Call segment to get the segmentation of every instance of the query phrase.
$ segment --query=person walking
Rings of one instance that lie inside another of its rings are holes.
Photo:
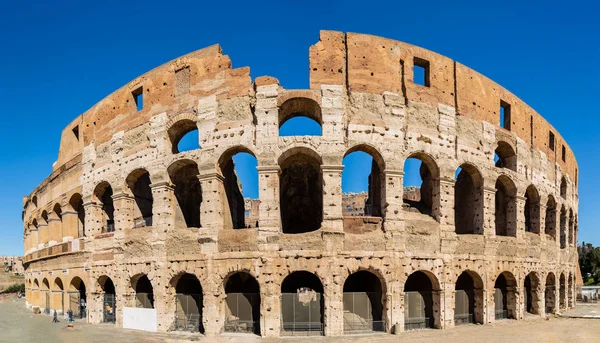
[[[55,310],[54,309],[53,316],[53,323],[58,323],[57,315],[57,311]]]

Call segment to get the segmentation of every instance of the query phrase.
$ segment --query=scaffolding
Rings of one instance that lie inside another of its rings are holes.
[[[281,324],[282,330],[281,335],[286,336],[300,336],[323,335],[323,294],[312,291],[306,291],[308,292],[288,293],[281,294],[281,307],[282,311]]]

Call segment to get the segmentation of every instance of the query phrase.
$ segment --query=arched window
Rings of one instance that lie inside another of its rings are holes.
[[[297,333],[303,334],[312,333],[323,334],[324,319],[324,305],[323,288],[322,284],[317,276],[307,271],[297,271],[288,275],[283,281],[281,287],[282,330],[282,335],[293,335]]]
[[[132,279],[132,285],[135,291],[135,307],[140,308],[154,308],[154,299],[153,288],[151,282],[145,274]]]
[[[116,311],[117,313],[116,293],[114,284],[111,278],[107,276],[101,276],[98,281],[103,295],[103,323],[116,323]]]
[[[300,136],[304,135],[317,136],[322,136],[322,117],[320,105],[314,99],[299,97],[295,97],[287,100],[279,106],[278,119],[279,117],[279,136]]]
[[[126,183],[134,199],[133,227],[136,228],[152,226],[153,202],[153,197],[151,187],[150,188],[151,182],[149,174],[145,169],[137,169],[129,174],[126,180]]]
[[[405,162],[404,167],[404,177],[403,181],[404,191],[403,201],[406,206],[404,208],[410,211],[432,216],[437,219],[439,215],[439,170],[435,162],[429,155],[422,153],[416,153],[409,156]]]
[[[195,121],[190,118],[192,117],[180,120],[172,124],[168,129],[168,134],[171,144],[171,149],[174,154],[187,151],[195,150],[200,148],[198,127]]]
[[[76,193],[69,199],[69,205],[71,208],[71,210],[77,213],[76,229],[78,234],[74,237],[86,237],[85,224],[85,212],[82,197],[80,193]]]
[[[525,231],[540,234],[540,198],[537,189],[531,184],[527,189],[525,195],[525,204],[524,208],[525,222]]]
[[[516,188],[513,182],[506,176],[502,175],[497,180],[495,186],[496,191],[495,194],[495,220],[496,236],[507,236],[516,237],[516,202],[515,198],[516,194]]]
[[[404,286],[404,329],[409,330],[439,327],[439,319],[435,317],[439,312],[439,288],[437,279],[432,274],[421,271],[416,271],[409,276]]]
[[[201,228],[200,207],[202,200],[202,191],[200,182],[198,178],[199,172],[197,164],[190,160],[181,160],[172,164],[168,169],[171,180],[175,187],[174,191],[177,202],[176,209],[176,227],[181,228]]]
[[[560,194],[563,199],[566,199],[567,195],[567,184],[566,179],[564,176],[561,178],[560,189]]]
[[[569,212],[568,237],[568,242],[570,247],[572,247],[574,242],[574,218],[572,209],[570,209]]]
[[[322,162],[320,156],[308,149],[302,148],[293,149],[280,157],[279,164],[281,169],[280,180],[280,206],[282,226],[283,233],[302,233],[314,231],[320,229],[323,216],[323,192],[321,166]]]
[[[368,332],[377,331],[385,331],[385,324],[383,318],[383,310],[384,306],[383,291],[382,285],[380,279],[374,274],[368,271],[363,270],[351,274],[346,280],[343,287],[344,329],[344,333]]]
[[[220,172],[224,178],[223,185],[226,197],[224,203],[224,219],[226,228],[240,229],[254,227],[258,227],[258,181],[257,160],[253,154],[245,148],[239,147],[225,153],[221,158],[219,164]]]
[[[112,197],[113,193],[112,187],[106,182],[101,182],[96,188],[94,192],[95,199],[101,206],[102,213],[101,230],[102,233],[110,232],[114,232],[115,228],[114,219],[114,205]]]
[[[545,224],[545,233],[550,236],[554,239],[556,239],[556,219],[557,211],[556,202],[553,196],[549,195],[546,205]]]
[[[456,178],[454,190],[454,214],[455,232],[458,234],[483,234],[483,178],[475,166],[469,164],[463,164],[456,170]]]
[[[84,283],[82,279],[78,277],[74,277],[71,281],[69,288],[69,307],[73,313],[74,318],[87,318],[87,303],[86,288]]]
[[[567,244],[567,213],[566,209],[563,204],[561,208],[560,215],[560,245],[561,249],[565,249]]]
[[[559,290],[559,308],[562,310],[566,309],[567,306],[566,301],[566,279],[564,273],[561,273],[559,283],[560,281]]]
[[[483,294],[483,282],[480,276],[476,273],[472,271],[463,271],[457,279],[455,286],[455,300],[454,317],[455,325],[459,325],[473,323],[478,323],[483,324],[483,305],[485,301]]]
[[[174,324],[175,330],[186,331],[194,331],[204,333],[203,318],[203,289],[197,277],[193,274],[185,273],[174,278],[171,282],[171,284],[175,290],[176,307],[175,308],[175,322]]]
[[[496,167],[501,168],[506,168],[516,172],[517,164],[517,159],[516,154],[512,146],[506,142],[499,141],[497,147],[495,151],[494,162]]]
[[[516,319],[518,311],[517,308],[516,280],[511,272],[503,272],[497,277],[494,287],[495,291],[494,295],[495,309],[495,320],[506,319]]]
[[[373,148],[366,146],[357,146],[346,153],[342,162],[344,166],[342,174],[342,203],[343,207],[342,212],[345,217],[361,217],[365,216],[382,217],[382,204],[384,193],[383,171],[385,167],[383,160],[379,153]]]
[[[555,313],[556,286],[556,282],[554,273],[549,272],[546,278],[545,289],[545,313]]]
[[[539,301],[541,297],[540,291],[541,291],[539,278],[535,272],[530,272],[526,277],[524,281],[524,294],[525,298],[524,301],[525,305],[525,309],[527,313],[536,314],[541,314],[539,306]]]
[[[224,332],[241,332],[252,333],[260,335],[260,292],[258,283],[254,277],[247,273],[243,272],[239,272],[230,276],[225,284],[226,302],[226,307]]]

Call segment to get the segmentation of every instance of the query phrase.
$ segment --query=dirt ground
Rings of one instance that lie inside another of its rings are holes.
[[[520,322],[508,320],[488,325],[469,325],[446,330],[428,330],[407,332],[397,336],[383,334],[362,336],[262,339],[256,336],[240,335],[222,335],[218,339],[199,336],[190,336],[174,333],[164,334],[146,333],[122,329],[107,324],[95,325],[76,323],[73,329],[67,328],[64,320],[54,325],[50,316],[33,314],[25,308],[25,301],[13,298],[0,302],[0,342],[29,342],[33,343],[76,342],[88,343],[103,342],[125,342],[129,343],[156,342],[164,342],[169,343],[194,341],[199,342],[294,342],[314,341],[315,343],[342,342],[355,342],[376,343],[393,342],[452,343],[489,342],[493,343],[508,342],[600,342],[600,320],[581,318],[554,318],[546,320],[531,316]],[[585,315],[585,312],[600,311],[600,305],[584,305],[575,309],[573,313]]]

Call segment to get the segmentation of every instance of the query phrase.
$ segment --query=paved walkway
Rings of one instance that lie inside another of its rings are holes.
[[[577,304],[577,307],[574,308],[561,314],[562,317],[573,318],[585,318],[600,319],[600,304],[587,304]],[[600,326],[600,321],[596,324]]]
[[[159,334],[120,329],[108,324],[94,325],[82,323],[75,323],[75,328],[67,328],[65,320],[57,324],[52,324],[52,317],[44,315],[35,315],[26,309],[23,300],[10,299],[0,303],[0,342],[56,343],[65,342],[87,343],[122,342],[132,343],[155,342],[175,343],[180,342],[214,342],[249,343],[253,342],[284,343],[293,343],[311,341],[318,343],[342,342],[347,343],[385,343],[390,342],[441,343],[498,343],[571,342],[600,342],[600,321],[580,318],[553,318],[545,320],[535,316],[529,316],[523,321],[506,320],[487,325],[468,325],[446,330],[427,330],[407,332],[397,336],[384,334],[361,336],[294,338],[262,339],[256,336],[242,335],[223,335],[217,338],[209,338],[198,335],[189,335],[174,333]],[[582,316],[593,314],[600,310],[600,306],[582,305],[568,313],[578,313]]]

